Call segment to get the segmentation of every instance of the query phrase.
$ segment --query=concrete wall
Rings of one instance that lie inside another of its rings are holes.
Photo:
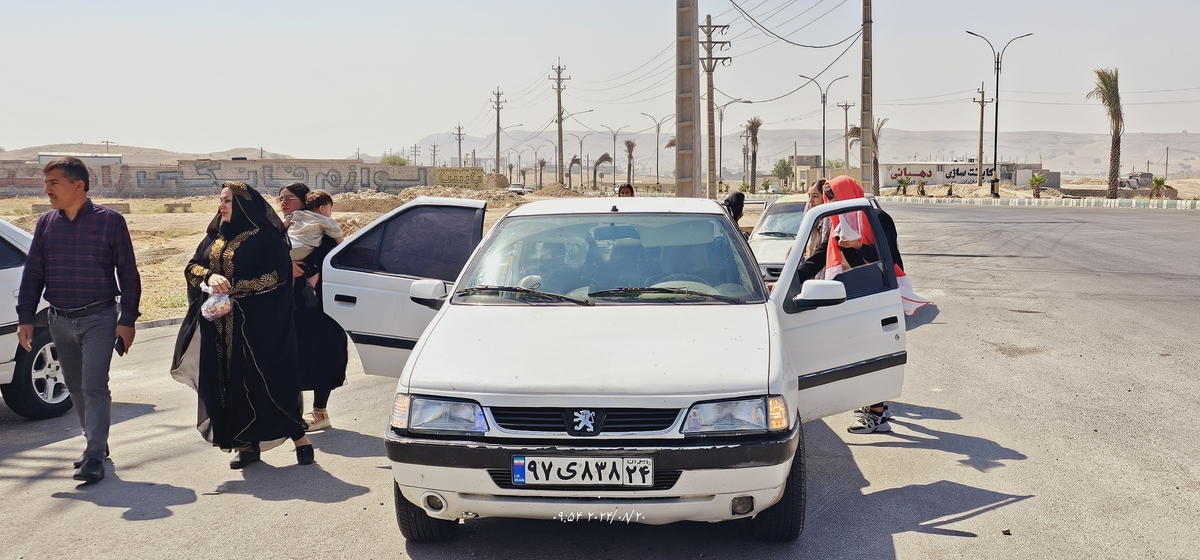
[[[1061,185],[1061,173],[1057,172],[1043,171],[1035,169],[1019,169],[1015,171],[1015,185],[1022,187],[1026,187],[1034,174],[1040,174],[1044,176],[1046,180],[1042,188],[1059,188]]]
[[[223,181],[241,181],[263,192],[273,193],[290,182],[302,182],[312,188],[334,193],[362,190],[376,190],[393,193],[412,186],[432,185],[432,168],[363,163],[359,160],[181,160],[175,165],[90,165],[90,191],[94,197],[177,197],[214,194]],[[0,161],[0,195],[9,196],[42,195],[44,188],[42,165],[16,161]]]

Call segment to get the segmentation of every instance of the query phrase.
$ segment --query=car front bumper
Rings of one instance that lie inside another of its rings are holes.
[[[781,495],[799,440],[799,423],[790,433],[748,438],[618,441],[545,439],[533,440],[488,438],[484,440],[433,439],[397,435],[388,429],[385,446],[396,483],[407,500],[424,508],[433,518],[450,519],[493,517],[658,524],[682,521],[720,521],[752,516],[776,502]],[[671,486],[651,489],[622,489],[578,487],[557,490],[502,484],[504,477],[511,472],[512,456],[653,457],[657,476],[679,476]],[[736,497],[753,497],[755,509],[743,515],[734,515],[730,503]],[[446,506],[440,511],[430,510],[423,502],[433,492]]]

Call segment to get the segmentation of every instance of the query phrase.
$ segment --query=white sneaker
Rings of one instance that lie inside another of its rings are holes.
[[[886,418],[881,414],[868,411],[864,414],[860,412],[856,413],[857,417],[856,421],[848,427],[848,432],[858,434],[867,434],[877,432],[891,432],[891,427]]]

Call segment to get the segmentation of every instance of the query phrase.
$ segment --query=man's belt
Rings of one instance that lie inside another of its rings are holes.
[[[50,305],[50,311],[58,316],[70,319],[75,319],[85,317],[107,309],[111,305],[115,305],[115,298],[111,298],[106,300],[90,304],[79,308],[69,309],[61,309]]]

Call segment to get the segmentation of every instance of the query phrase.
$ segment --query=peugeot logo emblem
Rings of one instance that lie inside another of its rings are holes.
[[[574,430],[577,432],[581,432],[585,431],[589,433],[595,433],[595,411],[585,409],[573,412]]]

